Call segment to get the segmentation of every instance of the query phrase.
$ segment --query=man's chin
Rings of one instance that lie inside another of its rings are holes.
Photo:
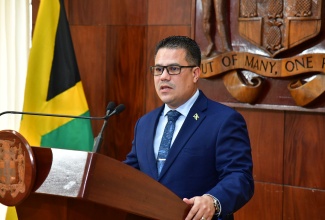
[[[160,97],[161,101],[166,104],[173,102],[172,101],[172,97],[171,99],[170,95],[165,94],[161,94]]]

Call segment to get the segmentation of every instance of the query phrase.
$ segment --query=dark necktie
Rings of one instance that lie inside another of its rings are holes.
[[[172,110],[167,113],[168,119],[168,121],[165,127],[161,142],[160,147],[158,152],[157,161],[158,175],[159,175],[161,171],[167,157],[170,147],[174,131],[175,127],[175,123],[180,115],[182,114],[175,110]]]

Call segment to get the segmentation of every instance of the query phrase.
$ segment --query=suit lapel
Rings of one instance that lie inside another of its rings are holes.
[[[159,177],[158,180],[162,177],[163,177],[165,173],[170,167],[173,163],[182,149],[185,145],[189,139],[205,118],[206,116],[203,111],[207,108],[207,99],[200,91],[200,95],[197,100],[192,107],[187,116],[174,142],[170,150],[166,161]]]
[[[146,146],[146,152],[149,168],[150,166],[151,176],[155,179],[159,178],[158,177],[157,167],[156,160],[154,153],[154,147],[153,147],[156,129],[159,119],[160,115],[164,108],[164,106],[162,106],[153,113],[151,118],[149,118],[149,125],[147,129],[148,133],[147,132],[148,138],[148,142],[143,146]]]

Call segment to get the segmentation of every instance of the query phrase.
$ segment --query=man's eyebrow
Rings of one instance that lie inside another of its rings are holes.
[[[167,65],[155,64],[155,66],[182,66],[178,63],[172,63]]]

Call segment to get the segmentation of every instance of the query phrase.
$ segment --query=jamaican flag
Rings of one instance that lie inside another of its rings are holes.
[[[24,98],[23,112],[32,112],[70,115],[83,116],[89,116],[89,110],[83,89],[76,60],[67,19],[64,7],[64,2],[61,0],[41,0],[38,12],[36,23],[32,40],[32,46],[29,57],[28,68]],[[93,136],[90,121],[85,119],[79,119],[48,117],[23,115],[20,127],[20,132],[32,146],[37,146],[59,148],[89,151],[93,148]],[[17,219],[16,211],[14,207],[8,207],[6,219],[9,220]]]
[[[23,111],[28,112],[34,112],[82,116],[89,116],[89,110],[80,77],[73,46],[68,23],[64,7],[64,2],[61,0],[41,0],[34,31],[29,59],[24,100]],[[78,119],[51,117],[33,116],[23,115],[20,127],[20,132],[32,146],[38,146],[78,150],[91,151],[93,144],[93,137],[90,120],[84,119]]]

